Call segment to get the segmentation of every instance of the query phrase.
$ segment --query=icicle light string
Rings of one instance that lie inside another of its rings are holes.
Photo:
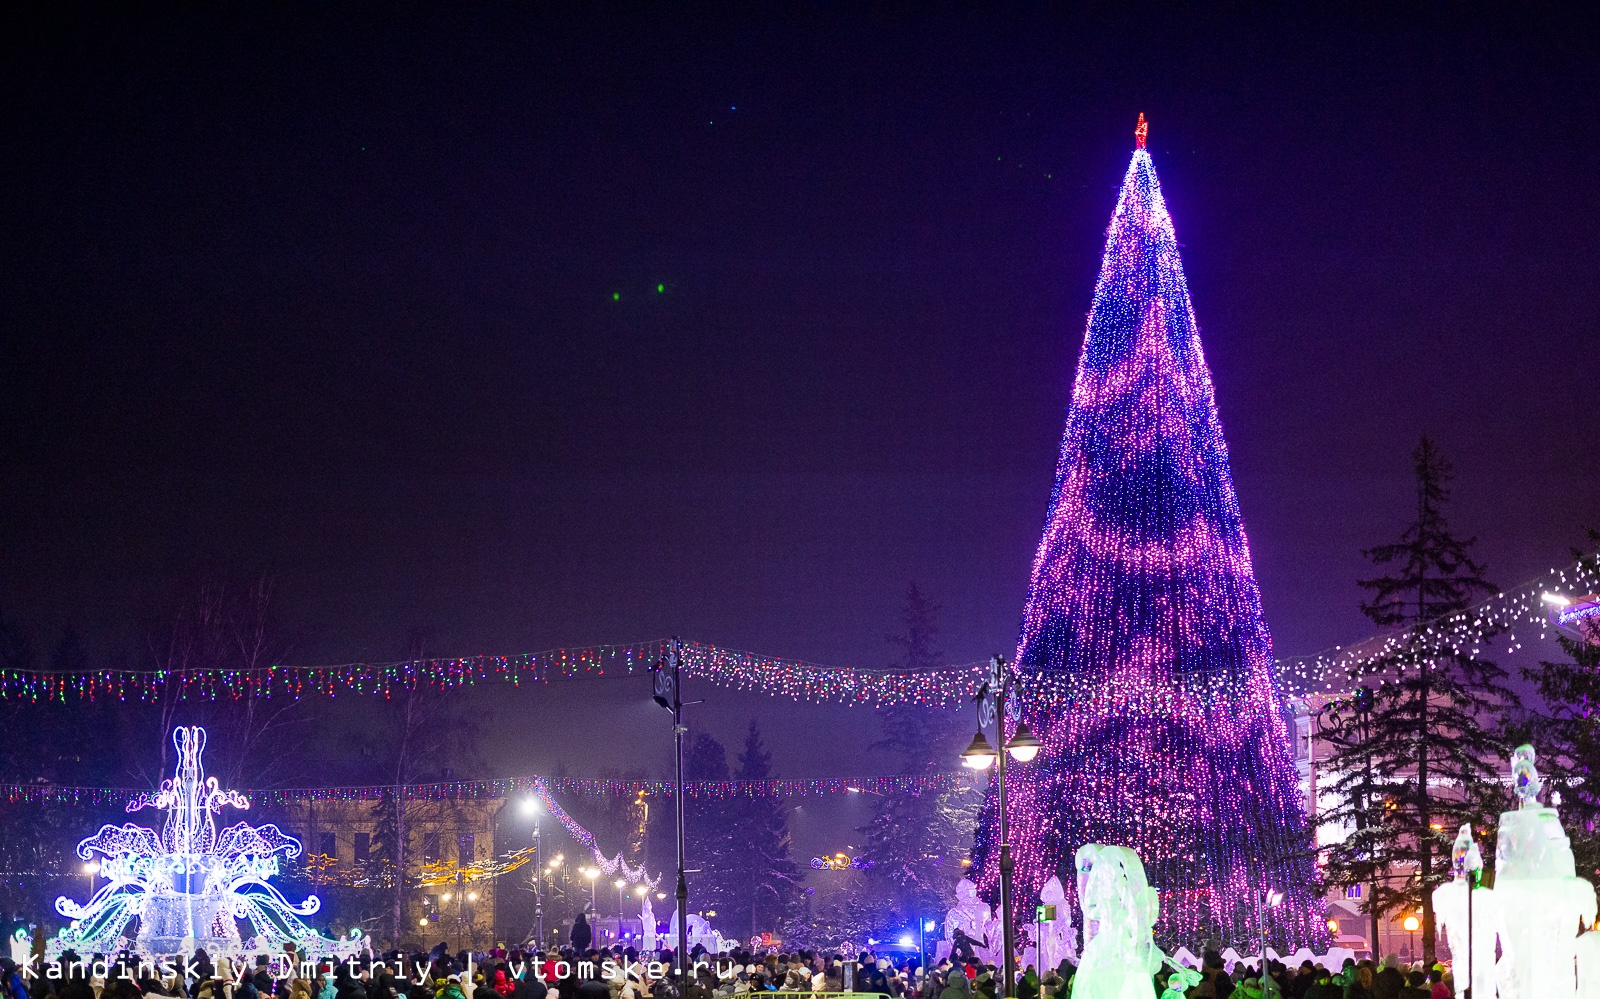
[[[1555,568],[1514,588],[1499,593],[1470,608],[1403,630],[1361,642],[1279,662],[1279,675],[1287,693],[1307,697],[1346,694],[1356,682],[1384,683],[1382,675],[1373,675],[1373,668],[1402,654],[1412,658],[1449,654],[1483,655],[1516,654],[1535,633],[1541,642],[1553,638],[1549,607],[1543,597],[1547,593],[1570,598],[1590,595],[1600,590],[1600,560],[1585,558],[1563,568]]]
[[[169,698],[216,701],[263,697],[335,696],[342,693],[386,695],[416,687],[447,689],[493,680],[520,686],[559,681],[643,675],[664,656],[672,640],[663,640],[511,655],[484,655],[375,664],[363,663],[317,666],[271,666],[245,670],[105,670],[76,672],[0,669],[0,699],[43,701],[112,697],[120,700],[155,701]],[[979,685],[987,664],[978,662],[913,673],[888,669],[830,667],[688,641],[682,647],[684,675],[732,688],[805,701],[880,704],[916,704],[937,708],[965,706]]]
[[[673,782],[665,780],[619,780],[565,777],[531,776],[514,778],[407,785],[374,785],[321,788],[285,788],[246,791],[251,801],[268,805],[305,801],[375,801],[398,793],[401,799],[415,801],[476,800],[534,795],[543,798],[550,793],[589,796],[673,796]],[[809,797],[863,793],[880,795],[938,793],[955,788],[975,786],[970,770],[919,775],[875,776],[851,778],[685,781],[686,798],[717,800],[768,797]],[[122,805],[148,792],[139,789],[87,787],[32,783],[0,786],[0,798],[10,803],[63,804],[91,807]]]
[[[665,654],[671,640],[662,640],[510,655],[487,655],[372,664],[301,666],[276,665],[248,670],[105,670],[76,672],[0,669],[0,699],[41,702],[104,698],[151,702],[166,698],[215,701],[262,697],[334,696],[345,693],[385,696],[416,686],[445,689],[492,681],[531,686],[567,679],[623,678],[642,675]],[[1580,597],[1600,590],[1600,570],[1591,559],[1557,569],[1463,611],[1407,631],[1276,662],[1279,680],[1286,692],[1300,697],[1344,693],[1373,664],[1406,646],[1414,630],[1424,641],[1411,652],[1516,652],[1529,634],[1549,638],[1550,622],[1540,598],[1544,592]],[[683,644],[684,675],[732,689],[809,702],[854,705],[914,704],[947,709],[969,705],[986,675],[987,662],[966,663],[913,673],[888,669],[833,667],[693,642]],[[1057,709],[1096,699],[1130,708],[1149,694],[1118,681],[1089,690],[1072,689],[1035,675],[1025,679],[1032,702]]]

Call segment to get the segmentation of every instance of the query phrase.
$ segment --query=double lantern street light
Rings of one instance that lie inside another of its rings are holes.
[[[997,764],[996,781],[1000,847],[999,871],[1001,915],[1004,960],[1003,997],[1015,996],[1016,958],[1013,934],[1013,912],[1011,886],[1013,868],[1006,808],[1006,756],[1020,763],[1027,763],[1036,758],[1043,746],[1021,719],[1015,700],[1010,700],[1018,680],[1017,675],[1002,656],[996,655],[991,659],[991,674],[977,693],[978,732],[962,756],[964,766],[982,772]],[[983,730],[991,721],[997,725],[997,743],[1003,744],[1004,752],[997,752],[988,741]],[[1005,739],[1005,727],[1008,720],[1016,721],[1011,738]]]
[[[462,946],[463,932],[466,924],[465,903],[476,903],[480,895],[475,891],[463,892],[459,889],[455,892],[445,892],[440,897],[440,902],[447,903],[454,897],[457,902],[456,934],[458,951]],[[424,916],[419,921],[419,926],[426,927],[429,923],[428,917]],[[462,876],[458,873],[455,880],[458,885],[462,882]],[[442,915],[435,915],[435,922],[443,922]]]

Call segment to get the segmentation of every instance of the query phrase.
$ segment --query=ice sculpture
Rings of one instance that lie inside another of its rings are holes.
[[[1165,956],[1153,943],[1152,930],[1160,910],[1155,889],[1148,886],[1142,862],[1133,850],[1118,846],[1086,844],[1076,852],[1077,888],[1085,926],[1085,944],[1073,988],[1073,999],[1149,999],[1152,977],[1165,961]]]
[[[1572,999],[1576,994],[1577,934],[1580,923],[1592,926],[1596,913],[1595,887],[1574,875],[1574,860],[1569,839],[1562,829],[1556,807],[1538,805],[1537,796],[1542,786],[1535,764],[1536,754],[1531,746],[1518,746],[1512,756],[1514,790],[1520,801],[1519,808],[1500,814],[1494,894],[1499,904],[1502,959],[1499,963],[1499,995],[1505,999]]]
[[[10,960],[19,967],[25,967],[29,963],[32,947],[32,938],[27,927],[19,926],[13,933],[9,940]]]
[[[300,843],[271,824],[255,827],[242,822],[218,831],[214,817],[225,806],[247,809],[250,802],[239,792],[219,789],[215,778],[205,778],[201,758],[207,737],[201,727],[179,727],[172,736],[179,755],[175,775],[156,792],[139,795],[125,807],[129,813],[149,807],[167,812],[161,833],[132,824],[108,825],[78,844],[77,853],[85,862],[98,858],[104,884],[83,906],[64,896],[56,900],[56,910],[73,921],[46,946],[49,959],[70,948],[81,954],[115,953],[129,945],[124,935],[135,918],[140,923],[131,948],[144,956],[190,954],[202,947],[212,955],[280,951],[290,942],[307,957],[338,953],[339,944],[305,925],[299,918],[317,912],[321,902],[313,895],[296,907],[267,881],[279,872],[279,855],[292,859],[301,853]],[[247,920],[255,934],[249,942],[241,940],[238,921]]]
[[[1200,984],[1203,978],[1199,971],[1185,967],[1180,966],[1168,977],[1167,986],[1158,999],[1185,999],[1188,990]]]
[[[706,918],[696,913],[690,913],[687,917],[688,949],[692,950],[697,945],[704,947],[708,953],[717,954],[727,949],[731,949],[738,941],[725,938],[713,929]],[[659,943],[665,947],[676,947],[678,939],[678,910],[675,908],[668,924],[666,933],[661,936]]]
[[[1592,928],[1579,936],[1576,946],[1577,976],[1577,999],[1600,999],[1600,932]]]
[[[1063,960],[1076,960],[1076,935],[1070,908],[1066,902],[1064,887],[1058,876],[1053,876],[1045,882],[1041,892],[1041,905],[1055,907],[1055,921],[1041,923],[1039,931],[1038,954],[1040,971],[1056,967]]]
[[[992,917],[989,906],[978,898],[976,885],[971,880],[963,878],[956,884],[957,903],[948,913],[945,920],[943,939],[936,949],[936,960],[949,956],[954,960],[988,961]]]
[[[658,949],[656,922],[653,910],[653,905],[647,892],[642,900],[641,917],[641,923],[642,949],[647,952],[652,952]]]
[[[1453,880],[1435,887],[1432,898],[1438,921],[1447,934],[1454,973],[1456,995],[1463,998],[1468,994],[1469,941],[1468,886],[1473,879],[1472,872],[1482,869],[1481,853],[1473,838],[1470,824],[1463,824],[1459,829],[1452,853]],[[1498,898],[1492,889],[1479,887],[1472,890],[1471,935],[1471,984],[1475,996],[1492,997],[1495,993],[1495,948],[1500,926]]]

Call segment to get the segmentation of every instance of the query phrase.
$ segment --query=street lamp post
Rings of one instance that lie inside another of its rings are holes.
[[[674,637],[670,643],[664,661],[657,663],[653,671],[653,698],[658,704],[672,712],[675,762],[674,796],[677,856],[676,898],[677,902],[677,945],[674,949],[676,980],[680,990],[684,988],[686,980],[688,892],[685,863],[685,823],[683,735],[687,732],[682,720],[683,702],[681,698],[680,668],[681,664],[681,641]]]
[[[601,872],[595,868],[585,868],[581,873],[590,881],[591,887],[591,915],[598,918],[597,899],[597,880]]]
[[[478,898],[477,892],[465,892],[460,888],[464,880],[462,875],[458,870],[455,880],[457,888],[454,893],[447,892],[442,895],[441,900],[446,903],[451,900],[453,893],[457,904],[457,947],[458,951],[462,949],[465,923],[464,906],[468,901],[476,902]]]
[[[1268,889],[1258,894],[1257,905],[1258,930],[1260,938],[1260,967],[1259,974],[1263,989],[1268,988],[1267,961],[1266,951],[1267,943],[1267,930],[1265,922],[1266,911],[1278,907],[1284,899],[1283,893]]]
[[[616,934],[616,941],[620,942],[622,938],[622,925],[624,890],[627,883],[625,879],[618,878],[613,882],[614,886],[617,890],[618,904],[617,909],[617,916],[618,922]]]
[[[542,900],[542,877],[544,873],[539,805],[536,799],[531,798],[523,800],[522,813],[533,816],[533,842],[535,853],[532,883],[535,896],[535,917],[536,923],[535,936],[539,949],[544,947]]]
[[[1003,949],[1003,997],[1015,997],[1016,964],[1011,887],[1013,868],[1006,805],[1006,756],[1026,764],[1038,755],[1042,745],[1018,717],[1011,739],[1006,741],[1004,730],[1007,718],[1007,702],[1017,678],[1002,656],[996,655],[991,659],[991,675],[977,694],[979,729],[974,739],[962,756],[965,767],[982,771],[997,763],[996,783],[1000,846],[999,875]],[[1003,746],[1004,752],[996,752],[987,741],[983,729],[992,716],[997,728],[997,742]]]

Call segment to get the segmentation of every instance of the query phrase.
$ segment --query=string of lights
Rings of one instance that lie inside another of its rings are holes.
[[[1536,635],[1539,642],[1553,639],[1553,625],[1571,625],[1563,613],[1568,601],[1600,591],[1600,560],[1586,557],[1564,567],[1555,568],[1521,585],[1501,592],[1468,609],[1405,630],[1374,637],[1359,643],[1279,661],[1279,675],[1286,692],[1299,696],[1343,695],[1357,682],[1373,684],[1386,683],[1384,675],[1372,673],[1375,666],[1393,661],[1404,671],[1406,658],[1419,659],[1432,654],[1515,655]]]
[[[121,700],[210,700],[350,694],[390,695],[399,690],[421,687],[446,689],[484,682],[508,682],[515,686],[545,684],[565,680],[639,676],[664,655],[671,640],[661,640],[509,655],[486,655],[379,663],[300,666],[276,665],[249,670],[92,670],[71,672],[42,669],[0,669],[0,700],[60,701],[109,697]],[[1600,570],[1593,559],[1580,560],[1485,600],[1471,609],[1420,626],[1421,647],[1413,643],[1413,632],[1399,632],[1276,662],[1278,680],[1287,694],[1305,697],[1343,693],[1374,664],[1406,645],[1414,652],[1520,651],[1531,634],[1548,639],[1551,624],[1545,594],[1580,596],[1600,591]],[[683,644],[683,675],[728,688],[807,702],[871,706],[915,704],[951,710],[971,703],[983,681],[987,664],[979,661],[921,671],[827,666],[688,641]],[[1031,700],[1061,710],[1077,703],[1086,691],[1057,677],[1035,674],[1023,679]],[[1181,710],[1187,701],[1168,692],[1121,690],[1122,695],[1164,697],[1166,710]],[[1567,615],[1600,614],[1600,604],[1586,604]]]
[[[493,680],[518,686],[544,684],[565,680],[640,676],[665,655],[671,639],[509,655],[482,655],[397,662],[304,666],[275,665],[251,669],[127,669],[70,671],[0,668],[0,699],[38,702],[106,698],[152,702],[160,700],[236,700],[258,697],[336,696],[342,694],[389,696],[400,690],[419,688],[451,689]],[[958,707],[971,699],[981,682],[983,663],[961,664],[920,672],[854,667],[833,667],[688,641],[682,645],[682,674],[729,688],[818,703],[893,705],[917,704],[935,708]]]
[[[670,798],[675,790],[671,780],[621,780],[563,777],[530,776],[513,778],[457,781],[423,784],[264,789],[245,792],[257,805],[278,805],[306,801],[376,801],[394,795],[409,801],[478,800],[535,796],[547,799],[548,792],[580,796],[652,796]],[[703,800],[728,800],[741,798],[812,797],[847,794],[932,794],[973,783],[969,771],[932,774],[809,779],[778,778],[759,780],[685,781],[685,797]],[[0,785],[0,797],[9,803],[82,805],[87,807],[120,806],[146,792],[136,789],[28,783]]]

